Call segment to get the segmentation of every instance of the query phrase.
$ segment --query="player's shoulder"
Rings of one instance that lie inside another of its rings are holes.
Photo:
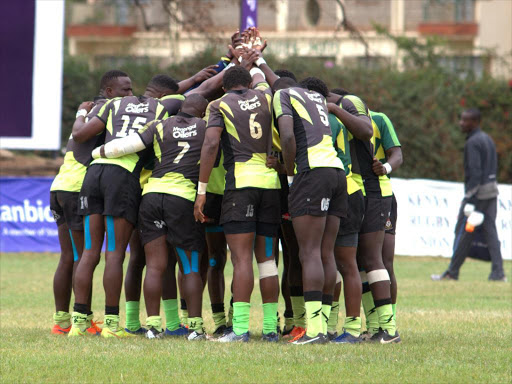
[[[173,100],[178,100],[183,101],[185,100],[185,96],[181,94],[171,94],[173,95],[168,95],[164,96],[159,99],[160,101]]]

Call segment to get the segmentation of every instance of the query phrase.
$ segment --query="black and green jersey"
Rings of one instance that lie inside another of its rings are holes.
[[[144,186],[142,194],[153,193],[162,193],[174,195],[195,202],[197,184],[199,176],[199,163],[202,145],[204,140],[206,124],[204,120],[179,111],[178,114],[162,121],[155,121],[138,132],[146,147],[152,146],[156,158],[152,175]]]
[[[329,123],[331,128],[333,144],[337,152],[337,156],[342,162],[346,173],[347,183],[347,191],[349,195],[361,189],[358,184],[352,179],[352,167],[350,151],[349,137],[351,137],[350,133],[336,115],[329,113]]]
[[[145,125],[155,120],[160,120],[167,117],[167,113],[163,105],[156,99],[143,96],[127,96],[125,97],[112,99],[102,107],[97,116],[101,120],[105,123],[105,143],[134,133],[144,128]],[[142,152],[125,155],[119,158],[109,159],[100,158],[95,160],[90,164],[112,164],[120,166],[133,173],[138,177],[142,168],[147,163],[148,151],[140,151]]]
[[[374,156],[384,164],[387,160],[385,151],[391,148],[401,146],[392,123],[388,117],[384,113],[378,112],[370,111],[373,129],[373,136],[372,140],[374,147]],[[389,192],[391,189],[391,185],[388,174],[380,177],[382,179],[388,179],[386,180],[381,180],[381,184],[382,188]]]
[[[207,128],[220,126],[223,130],[221,136],[221,145],[224,157],[224,167],[226,171],[226,190],[232,190],[246,188],[279,189],[280,185],[277,171],[266,167],[266,157],[271,151],[274,131],[271,110],[271,91],[267,83],[260,83],[253,89],[249,89],[228,91],[224,96],[210,103],[206,111]]]
[[[285,115],[293,118],[295,140],[296,142],[296,158],[295,160],[297,173],[305,172],[318,167],[330,167],[343,169],[343,165],[341,161],[337,156],[336,152],[333,147],[331,131],[328,118],[328,114],[325,97],[316,92],[297,87],[279,90],[274,96],[273,105],[276,120]]]
[[[221,149],[219,147],[217,158],[213,168],[208,182],[206,192],[216,194],[223,195],[225,188],[225,181],[226,171],[223,164],[224,162],[224,157]]]
[[[88,167],[92,161],[92,150],[96,147],[104,143],[105,135],[101,134],[83,143],[78,143],[73,140],[73,136],[71,134],[66,147],[66,153],[64,158],[64,162],[60,168],[58,173],[53,182],[51,187],[51,191],[56,191],[79,192]],[[108,100],[101,97],[94,98],[94,106],[85,118],[86,122],[96,116],[102,107]]]

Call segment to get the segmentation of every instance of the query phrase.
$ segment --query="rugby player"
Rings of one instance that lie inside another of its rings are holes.
[[[224,157],[224,167],[226,171],[226,182],[220,219],[231,253],[234,271],[233,276],[233,331],[219,338],[219,342],[249,341],[249,324],[250,298],[254,284],[252,261],[253,249],[255,254],[260,274],[260,287],[263,304],[263,341],[275,342],[279,339],[276,330],[279,287],[274,248],[279,222],[279,179],[276,171],[266,167],[266,157],[271,153],[273,134],[271,108],[271,92],[260,71],[252,69],[252,77],[248,70],[241,66],[237,66],[226,71],[222,85],[227,94],[209,105],[207,113],[208,122],[206,136],[201,155],[198,191],[194,212],[197,221],[206,222],[203,211],[206,198],[206,189],[218,150],[220,140]],[[253,51],[243,57],[242,65],[250,68],[256,57]]]
[[[168,253],[167,241],[174,246],[179,257],[180,269],[184,275],[183,282],[189,315],[189,340],[199,340],[205,338],[201,313],[202,301],[202,281],[199,271],[201,252],[204,245],[204,235],[202,227],[193,218],[193,207],[199,170],[198,163],[204,138],[205,124],[202,118],[208,102],[201,96],[197,94],[187,97],[177,115],[160,122],[156,121],[138,132],[134,138],[129,137],[106,144],[95,151],[94,157],[113,158],[140,151],[152,145],[157,159],[151,178],[144,187],[139,213],[139,232],[146,255],[147,272],[144,281],[144,294],[148,316],[146,323],[149,329],[145,335],[149,338],[159,338],[164,335],[160,313],[160,299],[162,295],[162,278],[167,267]]]
[[[80,194],[79,213],[84,216],[85,245],[83,254],[75,275],[75,301],[72,328],[68,336],[84,335],[86,305],[95,267],[98,263],[105,233],[107,237],[105,257],[104,286],[106,298],[105,315],[105,326],[100,334],[104,337],[126,337],[132,335],[120,326],[119,311],[119,302],[123,277],[123,264],[126,248],[137,220],[140,197],[140,172],[149,157],[149,152],[130,154],[116,159],[95,159],[87,171]],[[105,131],[105,144],[118,138],[130,135],[143,128],[145,124],[164,117],[166,113],[162,103],[146,94],[140,97],[130,96],[111,100],[102,107],[97,116],[78,129],[72,130],[75,141],[84,142]]]
[[[69,305],[71,297],[73,272],[82,253],[84,241],[82,217],[77,214],[78,196],[87,168],[92,160],[91,151],[103,137],[91,139],[84,143],[76,143],[71,134],[67,144],[64,162],[52,184],[50,191],[50,207],[58,227],[58,235],[61,248],[61,257],[56,271],[53,284],[56,312],[53,317],[54,321],[52,333],[57,334],[67,334],[71,328]],[[96,116],[103,104],[110,98],[128,96],[132,94],[131,80],[125,72],[114,70],[104,73],[101,79],[99,96],[94,99],[94,103],[86,102],[81,104],[78,110],[76,124],[82,124]],[[92,320],[93,316],[90,306],[92,297],[90,292],[87,304],[87,317],[86,322],[87,332],[94,334],[101,332],[100,328],[96,326]],[[79,120],[78,116],[85,116],[84,122]],[[90,113],[86,111],[92,107]]]
[[[401,146],[393,125],[389,118],[384,113],[371,111],[370,113],[373,123],[375,143],[374,146],[374,161],[372,167],[374,173],[378,176],[385,176],[389,178],[389,174],[400,167],[403,161]],[[392,198],[391,214],[388,221],[386,222],[385,235],[382,252],[384,264],[389,274],[391,283],[391,298],[393,313],[396,320],[397,283],[393,267],[395,247],[395,241],[397,214],[397,203],[395,195],[393,193]]]
[[[299,255],[302,266],[304,294],[307,322],[307,329],[301,337],[293,342],[297,345],[323,343],[327,342],[327,323],[330,313],[336,281],[336,268],[334,258],[334,246],[340,218],[346,216],[347,205],[346,190],[346,179],[341,160],[337,157],[333,146],[328,118],[325,98],[318,93],[300,88],[292,78],[281,78],[272,85],[275,92],[273,103],[275,116],[278,123],[284,161],[290,186],[289,205],[293,226],[299,245]]]
[[[359,268],[365,270],[361,272],[361,280],[363,284],[363,292],[362,299],[366,317],[370,322],[371,341],[383,343],[383,344],[400,342],[400,337],[396,329],[396,324],[391,305],[390,280],[389,275],[383,263],[382,250],[384,240],[386,223],[390,215],[392,195],[391,189],[385,181],[385,176],[377,176],[373,171],[373,129],[368,108],[358,96],[346,94],[341,96],[331,92],[328,105],[329,111],[337,116],[350,132],[352,136],[350,144],[353,178],[359,185],[363,193],[365,202],[364,217],[359,234],[357,254]]]

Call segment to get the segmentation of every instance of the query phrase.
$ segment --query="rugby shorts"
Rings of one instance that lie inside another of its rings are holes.
[[[281,218],[279,189],[244,188],[236,190],[226,190],[223,198],[220,224],[224,226],[224,233],[229,234],[256,232],[257,235],[276,237]]]
[[[194,214],[194,202],[174,195],[161,193],[148,193],[143,196],[140,206],[138,227],[142,246],[162,236],[166,236],[166,240],[174,246],[191,251],[202,251],[205,244],[204,227],[199,223],[195,221]]]
[[[105,216],[122,217],[135,226],[137,222],[141,194],[140,181],[134,174],[123,168],[117,165],[107,164],[93,164],[88,169],[80,192],[79,199],[78,213],[83,216],[95,214],[100,214]]]
[[[385,230],[387,221],[390,217],[392,204],[392,196],[384,197],[371,197],[365,196],[365,209],[363,222],[361,227],[360,234],[383,231]]]
[[[326,168],[316,168],[295,175],[293,183],[290,188],[288,199],[289,208],[292,219],[303,215],[322,216],[331,215],[341,217],[347,217],[347,185],[345,172],[341,169],[324,167]]]
[[[77,213],[79,197],[79,192],[57,191],[50,191],[50,208],[57,226],[59,226],[66,223],[69,229],[79,231],[83,231],[83,218]]]
[[[393,193],[392,198],[392,200],[390,216],[386,222],[385,231],[388,234],[395,235],[396,233],[397,212],[397,203],[395,195]]]
[[[347,217],[340,220],[340,226],[336,241],[336,246],[341,247],[357,247],[358,243],[358,237],[364,217],[365,204],[364,197],[361,190],[360,190],[348,195],[348,206]]]

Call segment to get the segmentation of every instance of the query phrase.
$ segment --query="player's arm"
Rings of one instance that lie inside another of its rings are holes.
[[[152,145],[154,138],[159,131],[163,134],[163,129],[162,124],[158,121],[153,121],[148,124],[142,129],[135,134],[132,134],[125,137],[113,140],[94,149],[91,156],[95,159],[102,158],[118,158],[128,154],[136,153]]]
[[[112,99],[103,105],[98,113],[95,118],[89,119],[89,121],[83,124],[78,123],[73,125],[72,135],[74,140],[78,143],[82,143],[87,141],[93,138],[99,134],[105,129],[107,120],[108,120],[110,112],[110,108],[114,99]],[[77,112],[77,120],[85,121],[85,117],[79,116]]]
[[[278,123],[281,141],[281,145],[283,157],[289,184],[293,181],[293,178],[295,170],[296,146],[295,136],[293,130],[293,117],[288,115],[284,115],[278,118]]]
[[[381,143],[386,155],[386,163],[380,165],[376,163],[374,157],[374,162],[372,167],[375,174],[379,176],[391,173],[391,171],[396,170],[400,167],[403,161],[401,145],[396,134],[394,127],[390,119],[383,113],[377,113],[382,119],[382,123],[380,124],[381,138]]]
[[[368,116],[364,115],[360,115],[356,116],[346,111],[333,103],[327,103],[328,111],[336,115],[351,133],[355,137],[361,140],[367,141],[371,139],[373,132],[371,120]]]
[[[217,156],[221,134],[223,129],[222,127],[210,126],[206,131],[200,158],[200,167],[198,189],[197,195],[194,207],[194,214],[196,221],[205,222],[205,217],[203,211],[204,205],[206,201],[206,189],[210,176],[212,170],[215,164]]]
[[[192,88],[197,84],[199,84],[214,76],[218,73],[217,69],[219,65],[210,65],[189,78],[181,81],[178,83],[179,87],[177,94],[183,94],[188,90]]]
[[[86,101],[86,102],[81,103],[76,114],[76,119],[73,125],[72,130],[80,130],[86,122],[85,120],[87,115],[92,109],[94,106],[94,102],[90,101]]]

